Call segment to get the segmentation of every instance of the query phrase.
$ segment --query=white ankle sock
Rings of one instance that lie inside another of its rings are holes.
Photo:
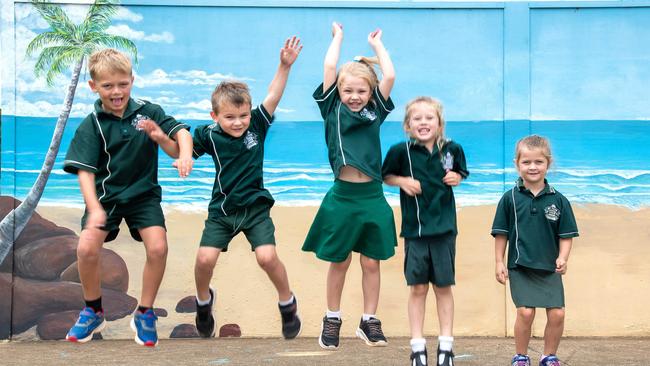
[[[210,295],[207,300],[200,300],[198,293],[196,296],[197,304],[200,306],[204,306],[209,304],[212,299],[212,296]]]
[[[375,314],[364,314],[366,313],[362,314],[362,320],[365,321],[369,320],[371,318],[376,318]]]
[[[453,337],[451,336],[439,336],[438,338],[439,346],[440,350],[445,351],[451,351],[453,346]]]
[[[410,340],[411,349],[414,352],[424,351],[426,348],[426,339],[424,338],[414,338]]]
[[[326,317],[331,318],[341,319],[341,312],[340,310],[336,311],[332,311],[328,309],[326,315]]]
[[[291,296],[288,300],[284,301],[280,301],[278,302],[280,306],[284,306],[292,304],[294,300],[294,296],[292,294]]]

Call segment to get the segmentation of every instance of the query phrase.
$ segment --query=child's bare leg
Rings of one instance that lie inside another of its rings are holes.
[[[376,314],[376,312],[378,305],[380,289],[380,261],[375,259],[370,258],[360,254],[360,260],[362,271],[362,285],[364,300],[364,314]]]
[[[530,339],[532,329],[532,325],[535,315],[535,308],[519,307],[521,308],[517,308],[517,316],[515,322],[514,332],[515,340],[516,354],[527,354],[527,351]]]
[[[561,337],[563,333],[565,312],[564,308],[546,308],[547,317],[547,321],[544,334],[544,355],[556,354],[558,349]]]
[[[279,301],[286,301],[292,298],[285,266],[279,259],[274,245],[269,244],[267,245],[262,245],[255,248],[255,253],[258,264],[266,273],[278,292]]]
[[[342,293],[345,281],[346,274],[351,262],[351,253],[347,259],[342,262],[331,262],[328,272],[327,281],[327,302],[328,310],[335,311],[339,311]]]
[[[447,336],[451,337],[453,333],[454,303],[452,288],[451,286],[441,287],[433,286],[434,291],[436,298],[438,316],[440,328],[440,336]]]
[[[218,248],[204,246],[200,246],[197,252],[194,271],[195,277],[195,281],[197,292],[198,299],[207,301],[210,297],[209,287],[218,258],[222,250]]]
[[[146,307],[152,307],[164,275],[168,250],[167,247],[166,232],[164,228],[160,226],[152,226],[138,229],[143,240],[146,252],[146,260],[143,271],[143,276],[142,291],[140,305]]]
[[[80,280],[82,286],[83,296],[85,300],[94,300],[101,297],[101,287],[100,254],[103,244],[108,232],[102,230],[91,228],[93,229],[84,229],[81,233],[77,250],[78,268]]]
[[[411,338],[416,339],[423,338],[423,329],[426,307],[426,297],[428,292],[429,286],[428,284],[418,284],[416,285],[410,286],[410,292],[408,302],[408,313],[411,332]]]

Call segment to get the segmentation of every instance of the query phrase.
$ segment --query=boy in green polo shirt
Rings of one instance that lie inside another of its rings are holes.
[[[65,337],[72,342],[86,342],[92,339],[93,334],[102,330],[105,324],[101,298],[100,252],[104,242],[112,241],[117,236],[120,222],[125,219],[134,239],[144,242],[147,259],[144,266],[141,299],[131,324],[136,333],[135,342],[147,346],[155,346],[158,341],[153,304],[163,276],[166,262],[167,244],[164,218],[160,205],[162,188],[157,184],[158,146],[174,158],[181,177],[187,176],[192,168],[192,141],[187,126],[166,115],[160,106],[130,97],[133,80],[131,63],[125,55],[113,49],[104,49],[91,55],[88,62],[90,88],[99,95],[92,113],[84,119],[76,131],[67,153],[63,168],[66,172],[77,174],[86,206],[77,250],[79,275],[86,306],[81,312],[78,320]]]
[[[515,153],[515,164],[520,176],[515,187],[504,193],[497,207],[491,233],[495,238],[496,280],[503,284],[509,279],[512,299],[518,309],[514,329],[516,353],[512,360],[512,366],[531,366],[527,352],[536,307],[546,308],[547,322],[544,334],[544,351],[540,358],[539,366],[560,366],[560,361],[556,355],[564,325],[565,307],[563,284],[561,276],[566,273],[568,259],[572,245],[572,238],[578,236],[578,229],[569,201],[549,184],[545,178],[552,159],[550,144],[547,139],[533,134],[518,141]],[[503,262],[507,243],[509,243],[507,266]]]
[[[469,174],[466,166],[465,155],[461,145],[445,138],[445,123],[440,102],[430,97],[418,97],[407,104],[403,127],[410,137],[408,141],[392,146],[385,157],[382,172],[386,184],[400,187],[400,203],[402,215],[402,236],[405,240],[404,272],[410,291],[408,303],[411,329],[411,364],[415,366],[427,365],[426,341],[423,334],[426,299],[430,281],[433,286],[439,318],[439,332],[436,365],[453,366],[454,355],[452,351],[454,304],[452,287],[455,283],[455,260],[457,228],[455,199],[452,187],[458,186]]]
[[[285,267],[278,257],[275,248],[274,226],[269,214],[274,201],[269,191],[264,188],[263,180],[264,141],[273,120],[273,114],[283,94],[291,67],[302,49],[299,39],[294,36],[286,40],[280,54],[280,65],[269,87],[267,96],[257,108],[251,110],[251,97],[246,84],[234,81],[224,81],[217,86],[211,97],[213,124],[196,127],[194,135],[194,158],[207,154],[214,160],[216,175],[211,199],[208,209],[208,214],[196,258],[195,270],[197,315],[195,319],[197,328],[201,337],[213,337],[215,332],[215,322],[212,310],[216,296],[210,285],[214,268],[221,252],[226,252],[233,237],[243,231],[255,253],[258,264],[266,273],[278,292],[280,313],[282,318],[282,334],[287,339],[295,338],[301,331],[301,322],[297,314],[297,301],[290,288]]]

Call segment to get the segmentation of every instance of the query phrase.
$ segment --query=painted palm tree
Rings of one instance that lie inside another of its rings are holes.
[[[126,38],[105,33],[118,9],[118,0],[94,0],[82,24],[73,24],[61,7],[43,0],[32,0],[32,4],[52,29],[38,35],[31,41],[26,51],[28,57],[41,50],[34,68],[36,76],[45,76],[48,85],[52,86],[56,76],[72,68],[72,75],[63,104],[63,108],[58,118],[50,145],[40,172],[30,191],[22,203],[8,214],[0,223],[0,264],[5,259],[13,244],[14,238],[18,237],[30,219],[41,197],[58,153],[64,129],[69,116],[84,61],[91,53],[100,48],[111,47],[121,48],[132,54],[137,63],[137,49],[134,43]]]

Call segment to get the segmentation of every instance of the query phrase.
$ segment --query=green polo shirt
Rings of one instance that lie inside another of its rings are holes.
[[[210,155],[214,161],[216,174],[210,203],[208,209],[210,215],[218,216],[227,216],[252,205],[259,200],[273,206],[274,200],[269,191],[264,188],[263,181],[264,142],[267,132],[273,121],[273,117],[261,106],[252,110],[250,125],[246,132],[238,138],[233,137],[222,130],[218,123],[196,127],[193,138],[194,146],[193,157],[197,158],[204,154]]]
[[[340,101],[336,82],[327,90],[323,92],[323,84],[319,85],[313,95],[319,107],[325,123],[325,134],[330,164],[336,178],[338,178],[341,168],[346,165],[353,166],[368,176],[378,181],[382,181],[381,176],[381,162],[380,127],[389,113],[395,108],[391,99],[385,100],[377,88],[373,89],[373,100],[359,112],[353,112]]]
[[[400,201],[402,220],[401,236],[405,238],[413,238],[446,234],[450,233],[457,234],[457,225],[455,201],[452,187],[442,183],[447,169],[457,172],[465,179],[469,174],[466,164],[465,154],[460,144],[447,140],[443,146],[441,153],[435,145],[431,153],[425,146],[415,143],[414,139],[391,146],[385,158],[382,169],[382,176],[391,175],[414,178],[420,182],[422,193],[413,197],[400,190]]]
[[[504,193],[497,207],[491,232],[492,236],[501,235],[508,236],[508,268],[515,268],[519,266],[554,272],[556,268],[556,260],[559,254],[559,238],[571,238],[579,235],[575,218],[572,209],[568,200],[545,181],[545,188],[536,196],[526,189],[520,177],[515,187]]]
[[[160,106],[146,101],[130,98],[122,118],[106,112],[102,108],[101,100],[97,100],[94,105],[94,112],[87,116],[77,129],[68,149],[62,168],[67,172],[75,174],[82,170],[94,173],[98,200],[105,204],[119,204],[126,203],[143,194],[152,194],[161,198],[161,189],[157,180],[158,156],[158,145],[150,139],[144,131],[135,129],[140,120],[149,119],[155,121],[168,136],[172,137],[181,129],[190,129],[187,125],[177,122],[173,117],[166,115]]]

